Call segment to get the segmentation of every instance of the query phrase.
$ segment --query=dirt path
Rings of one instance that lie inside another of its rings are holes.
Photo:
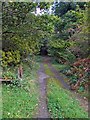
[[[55,78],[59,80],[63,87],[64,88],[68,90],[70,90],[70,89],[69,85],[65,82],[64,78],[61,74],[60,76],[59,70],[58,72],[52,65],[51,62],[51,58],[49,57],[43,57],[43,60],[45,64],[47,64],[50,70],[54,75]]]
[[[55,76],[55,78],[59,80],[62,85],[63,88],[68,90],[73,93],[73,94],[72,98],[73,96],[76,97],[76,98],[79,102],[81,107],[82,106],[87,112],[88,110],[88,101],[89,100],[85,99],[78,94],[74,91],[71,90],[69,85],[65,82],[64,77],[61,75],[60,74],[51,64],[48,64],[48,65],[50,69],[53,73]]]
[[[68,85],[64,79],[65,79],[63,75],[60,75],[60,72],[55,69],[52,65],[51,62],[51,58],[49,57],[45,57],[44,59],[43,57],[44,63],[46,63],[51,71],[54,75],[55,78],[59,80],[62,85],[63,88],[68,90],[73,93],[74,97],[76,97],[76,98],[79,102],[81,107],[82,106],[87,112],[88,110],[88,100],[83,98],[83,97],[78,94],[75,92],[71,90],[70,91],[70,86]]]
[[[49,63],[48,65],[51,71],[54,75],[56,79],[58,79],[63,86],[63,88],[68,89],[66,90],[70,90],[70,87],[69,86],[65,81],[63,77],[64,76],[61,76],[59,72]]]
[[[47,107],[47,102],[46,97],[47,99],[46,95],[47,97],[46,92],[46,80],[45,79],[49,77],[49,76],[45,74],[44,69],[43,63],[42,65],[41,63],[40,70],[38,72],[39,77],[39,81],[40,93],[39,92],[40,96],[39,101],[38,111],[36,116],[38,117],[36,118],[49,118],[50,117],[49,114]]]
[[[46,79],[50,77],[51,76],[46,75],[44,69],[44,64],[47,64],[49,68],[54,75],[55,78],[58,79],[63,86],[63,88],[64,88],[72,92],[74,91],[71,91],[69,86],[65,81],[63,76],[61,75],[60,75],[59,71],[57,71],[52,65],[50,61],[52,59],[48,57],[43,57],[43,62],[42,62],[39,70],[38,73],[39,79],[38,77],[39,87],[40,87],[39,90],[40,91],[39,94],[40,95],[39,102],[38,110],[36,114],[36,118],[43,118],[41,119],[46,118],[50,118],[50,115],[48,111],[47,105],[47,101],[46,88]],[[81,97],[75,93],[73,93],[76,98],[80,103],[81,106],[87,111],[88,111],[88,101],[85,100]]]

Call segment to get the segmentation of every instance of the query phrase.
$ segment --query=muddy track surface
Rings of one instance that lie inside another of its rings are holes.
[[[43,63],[42,65],[41,63],[40,70],[38,71],[39,81],[38,79],[40,90],[39,88],[40,94],[39,92],[40,96],[39,101],[38,111],[36,116],[38,117],[36,118],[49,118],[50,117],[47,107],[47,101],[46,88],[46,78],[50,77],[49,76],[45,74],[44,69]]]

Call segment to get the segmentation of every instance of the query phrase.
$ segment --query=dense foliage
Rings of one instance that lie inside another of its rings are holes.
[[[34,16],[36,15],[31,12],[36,12],[36,8],[38,4],[39,3],[21,3],[14,2],[10,3],[3,3],[3,8],[2,19],[3,23],[2,30],[3,35],[2,36],[2,50],[4,50],[0,52],[2,52],[2,58],[1,62],[3,67],[5,67],[12,64],[16,65],[20,62],[25,58],[29,56],[29,55],[38,54],[39,50],[40,52],[40,47],[42,43],[42,41],[41,41],[47,33],[47,32],[51,31],[52,27],[51,26],[46,24],[45,17],[43,16]],[[43,9],[48,9],[49,4],[41,3],[40,4],[40,8]]]
[[[76,74],[77,77],[75,79],[77,84],[78,79],[79,81],[79,76],[83,74],[83,76],[85,76],[86,82],[87,80],[89,75],[85,75],[87,74],[82,70],[81,66],[86,69],[90,69],[81,62],[80,68],[76,69],[75,74],[71,71],[76,68],[72,68],[74,62],[75,63],[76,62],[78,58],[83,60],[84,59],[88,59],[90,56],[89,54],[90,50],[89,40],[88,38],[89,30],[87,20],[89,21],[89,19],[87,16],[89,9],[90,5],[84,2],[78,3],[80,2],[64,2],[48,3],[42,2],[38,3],[32,2],[31,3],[25,2],[21,3],[15,2],[10,2],[8,3],[3,3],[2,6],[2,11],[3,9],[2,16],[2,22],[3,20],[2,29],[2,49],[0,52],[2,54],[2,58],[0,58],[0,62],[2,67],[4,68],[12,66],[16,66],[21,63],[26,61],[30,67],[31,68],[32,68],[34,59],[34,55],[42,54],[40,53],[42,48],[43,50],[43,46],[48,51],[48,55],[54,57],[58,63],[63,64],[70,65],[71,69],[70,71],[73,76],[71,80],[72,83]],[[49,14],[49,8],[53,3],[53,14]],[[37,6],[40,10],[41,14],[37,14]],[[81,73],[78,75],[78,71]]]
[[[5,84],[1,85],[3,86],[2,92],[3,90],[3,110],[4,108],[3,117],[7,118],[11,117],[32,117],[35,111],[38,104],[39,97],[37,91],[38,93],[37,76],[37,70],[39,69],[38,62],[42,59],[36,56],[40,55],[46,55],[50,56],[53,60],[51,60],[57,63],[56,68],[58,68],[58,72],[63,73],[70,80],[65,80],[66,84],[70,83],[69,84],[71,89],[74,90],[87,93],[88,89],[88,85],[90,84],[90,41],[88,37],[90,31],[90,27],[89,23],[90,15],[89,13],[90,9],[90,3],[80,2],[56,2],[52,3],[40,2],[3,2],[2,5],[2,50],[0,50],[1,57],[0,58],[0,64],[3,69],[2,78],[1,76],[0,80],[4,80]],[[52,117],[59,118],[66,118],[87,117],[87,112],[85,112],[73,97],[71,93],[64,90],[61,86],[58,81],[50,70],[50,64],[44,64],[45,72],[49,77],[47,81],[47,102],[49,111]],[[50,14],[49,8],[53,5],[52,10]],[[48,60],[45,62],[48,63]],[[22,76],[21,79],[20,75]],[[1,13],[0,16],[1,18]],[[81,115],[82,112],[82,117]],[[22,71],[22,75],[21,74]]]

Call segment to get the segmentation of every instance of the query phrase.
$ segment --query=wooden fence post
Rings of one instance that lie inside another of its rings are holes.
[[[19,65],[18,70],[18,79],[22,80],[23,76],[23,69],[22,65]]]

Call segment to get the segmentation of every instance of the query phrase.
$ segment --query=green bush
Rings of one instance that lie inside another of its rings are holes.
[[[16,74],[10,71],[6,71],[2,73],[2,75],[3,79],[7,80],[8,79],[16,79]]]
[[[20,63],[20,52],[18,50],[14,51],[11,51],[5,52],[1,50],[0,52],[2,56],[2,58],[0,60],[1,66],[5,68],[6,67],[9,65],[16,65],[19,61]]]
[[[73,63],[74,62],[76,58],[74,54],[70,51],[67,49],[75,43],[71,42],[70,42],[62,40],[58,39],[60,40],[56,39],[58,40],[51,40],[49,44],[49,50],[48,51],[51,56],[56,57],[58,62],[64,62]]]

